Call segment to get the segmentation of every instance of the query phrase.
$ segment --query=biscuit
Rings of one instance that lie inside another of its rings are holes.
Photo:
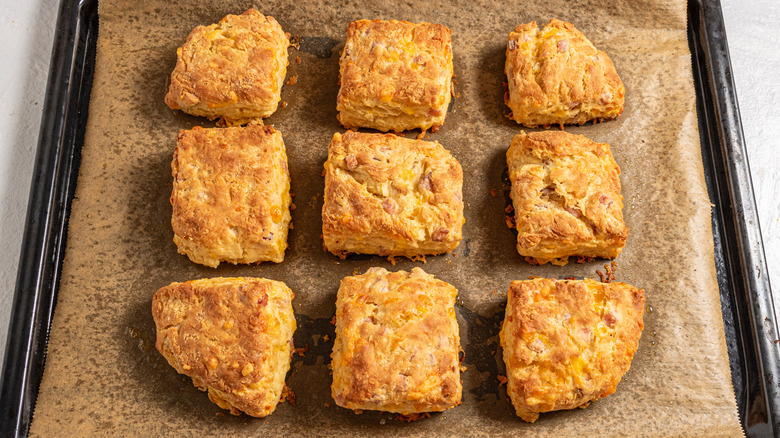
[[[505,102],[512,112],[510,118],[528,127],[555,124],[582,124],[591,120],[604,120],[617,118],[623,111],[625,88],[609,56],[602,51],[597,50],[591,42],[570,23],[552,19],[541,31],[534,22],[517,26],[509,36],[506,54],[505,72],[508,82],[508,89],[505,95]]]
[[[644,291],[624,283],[601,283],[589,279],[560,281],[544,279],[513,281],[508,292],[506,314],[500,334],[500,341],[506,366],[508,382],[507,391],[519,417],[528,422],[534,422],[542,412],[586,407],[591,402],[612,394],[624,374],[628,371],[643,329]]]
[[[342,278],[336,301],[336,334],[332,357],[333,381],[331,389],[333,398],[340,407],[356,410],[378,410],[406,415],[425,412],[446,410],[461,404],[462,385],[460,379],[459,350],[459,330],[454,309],[457,291],[452,285],[440,280],[418,268],[407,271],[389,272],[383,268],[371,268],[365,274]]]
[[[152,312],[156,327],[156,347],[177,372],[191,377],[196,387],[207,392],[211,401],[235,415],[241,412],[257,417],[265,417],[274,411],[282,393],[293,347],[293,334],[296,328],[291,301],[294,295],[284,283],[260,278],[214,278],[171,284],[158,290],[152,299]]]
[[[444,122],[451,98],[453,67],[450,29],[440,24],[423,23],[415,24],[405,21],[359,20],[348,24],[346,45],[340,56],[340,88],[337,99],[338,120],[347,130],[361,127],[398,132],[417,128],[437,130]]]
[[[594,142],[581,135],[574,135],[561,131],[527,133],[522,132],[513,139],[507,154],[507,160],[512,187],[511,191],[518,234],[517,248],[520,255],[525,256],[529,262],[543,264],[549,262],[560,265],[566,264],[569,256],[614,258],[622,251],[629,232],[623,221],[621,185],[619,178],[620,170],[613,158],[608,144]]]
[[[267,117],[276,111],[281,95],[281,90],[289,63],[287,48],[290,43],[278,22],[271,16],[266,17],[256,10],[251,9],[240,15],[228,15],[216,24],[196,27],[188,36],[184,45],[177,49],[177,63],[171,75],[171,82],[165,101],[170,108],[179,109],[187,113],[212,119],[223,118],[228,125],[243,124],[252,119]]]
[[[179,253],[187,255],[193,262],[216,268],[222,260],[234,264],[267,261],[282,262],[287,244],[287,237],[291,216],[290,180],[284,143],[281,134],[272,127],[253,125],[244,127],[206,129],[198,127],[180,132],[172,163],[173,186],[171,201],[173,208],[172,223],[174,237]]]
[[[342,256],[349,252],[414,258],[427,254],[438,254],[450,251],[457,247],[462,235],[463,215],[462,188],[462,169],[456,159],[437,142],[407,139],[390,134],[373,134],[348,131],[344,134],[334,133],[325,165],[325,191],[322,215],[324,247],[330,252]]]

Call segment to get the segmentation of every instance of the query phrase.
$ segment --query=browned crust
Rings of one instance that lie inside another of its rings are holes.
[[[507,158],[516,226],[518,231],[518,251],[521,255],[535,258],[538,263],[552,262],[565,265],[567,256],[614,258],[623,250],[628,234],[621,211],[623,204],[619,176],[620,170],[612,155],[608,144],[594,142],[581,135],[574,135],[561,131],[522,133],[515,136],[507,153]]]
[[[359,20],[348,24],[346,44],[340,59],[340,88],[337,100],[338,119],[342,125],[349,129],[365,127],[386,131],[400,131],[418,128],[424,129],[437,128],[444,123],[451,96],[451,83],[453,74],[451,36],[451,30],[441,24],[423,23],[416,24],[405,21]]]
[[[324,244],[327,250],[338,255],[348,252],[410,257],[448,252],[454,249],[461,239],[463,221],[462,182],[463,178],[461,166],[446,149],[436,142],[408,139],[389,134],[371,134],[348,131],[344,134],[335,133],[330,144],[325,176],[325,195],[322,215]]]
[[[275,111],[279,102],[281,89],[288,63],[287,50],[289,42],[278,22],[271,16],[266,17],[257,10],[251,9],[240,15],[227,15],[219,23],[206,26],[197,26],[188,36],[184,45],[177,49],[177,63],[171,75],[171,83],[164,100],[171,109],[179,109],[190,114],[212,118],[223,118],[230,124],[242,124],[253,118],[266,117]]]
[[[590,120],[602,120],[617,118],[623,111],[625,88],[610,58],[605,52],[597,50],[587,38],[570,23],[552,18],[543,29],[539,30],[535,22],[519,25],[510,34],[507,46],[505,72],[509,83],[505,101],[512,111],[511,118],[519,123],[529,127],[554,124],[582,124]]]
[[[458,359],[460,348],[458,326],[455,316],[454,307],[457,291],[452,285],[436,279],[419,268],[408,271],[389,272],[382,268],[371,268],[365,274],[344,278],[338,291],[336,321],[336,337],[332,359],[333,373],[332,396],[338,405],[350,409],[369,409],[408,414],[445,410],[460,404],[462,389]]]
[[[508,292],[508,303],[500,337],[507,369],[508,393],[519,416],[525,421],[534,422],[541,412],[586,407],[589,403],[614,393],[617,385],[629,368],[643,329],[644,291],[624,283],[601,283],[589,279],[560,281],[544,279],[513,281]]]
[[[253,125],[245,127],[182,130],[179,135],[172,163],[173,188],[171,198],[173,208],[172,223],[174,238],[180,253],[185,254],[194,262],[215,267],[222,261],[234,263],[251,263],[270,260],[278,263],[284,259],[290,218],[289,174],[284,144],[280,133],[270,126]]]
[[[242,411],[252,416],[263,417],[273,412],[280,398],[293,347],[292,336],[296,325],[291,303],[294,295],[284,283],[258,278],[214,278],[171,284],[158,290],[152,301],[152,312],[157,330],[156,348],[178,372],[191,377],[195,386],[209,393],[209,397],[213,402],[237,415]]]

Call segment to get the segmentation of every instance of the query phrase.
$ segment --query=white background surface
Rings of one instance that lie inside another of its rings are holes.
[[[21,245],[36,146],[42,110],[58,7],[57,0],[0,0],[0,59],[4,65],[0,68],[0,358],[4,357],[5,343]],[[780,0],[722,0],[723,10],[739,102],[771,281],[776,293],[780,294],[780,104]]]

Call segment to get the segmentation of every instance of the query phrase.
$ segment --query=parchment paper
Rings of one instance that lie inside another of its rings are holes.
[[[377,435],[699,436],[741,436],[730,376],[714,264],[709,201],[704,183],[686,30],[686,2],[672,0],[617,2],[610,0],[513,2],[500,6],[488,0],[474,0],[453,4],[440,2],[266,1],[149,1],[101,1],[98,51],[87,131],[45,372],[32,425],[32,436]],[[533,20],[545,24],[553,16],[573,23],[612,58],[626,86],[626,109],[620,120],[565,129],[611,145],[622,172],[625,220],[631,232],[624,252],[618,259],[617,279],[646,289],[645,331],[631,369],[614,394],[584,409],[545,414],[533,425],[517,419],[496,377],[505,373],[497,338],[509,281],[531,276],[596,278],[605,261],[542,267],[527,265],[515,250],[515,234],[505,226],[505,150],[522,127],[503,117],[503,70],[506,38],[515,25]],[[331,136],[341,129],[336,120],[338,57],[348,22],[362,17],[439,22],[452,28],[457,97],[441,131],[430,136],[452,151],[464,167],[465,237],[453,255],[428,257],[427,264],[402,260],[394,267],[378,256],[353,256],[343,261],[323,251],[320,238],[323,183],[321,171]],[[283,87],[284,106],[266,121],[284,134],[296,205],[285,263],[205,268],[176,253],[170,225],[171,160],[178,130],[214,124],[167,108],[162,101],[178,48],[194,25],[214,23],[228,13],[240,14],[250,6],[276,18],[287,32],[303,38],[300,51],[291,49],[288,77],[297,76],[297,84]],[[463,406],[409,424],[387,413],[369,412],[358,415],[336,406],[330,396],[329,356],[334,336],[335,297],[341,277],[365,271],[370,265],[407,270],[417,265],[458,287],[461,305],[457,308],[465,357]],[[149,308],[154,291],[168,283],[206,277],[259,276],[286,281],[296,294],[294,308],[298,319],[295,346],[310,348],[303,358],[295,354],[287,383],[297,395],[296,406],[283,402],[268,419],[228,416],[170,367],[154,348],[154,326]]]

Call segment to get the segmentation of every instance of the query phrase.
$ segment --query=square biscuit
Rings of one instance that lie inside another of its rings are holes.
[[[242,412],[255,417],[265,417],[274,411],[282,393],[293,347],[293,334],[296,328],[291,301],[294,295],[284,283],[260,278],[214,278],[171,284],[158,290],[152,299],[152,312],[156,327],[156,347],[177,372],[191,377],[196,387],[207,392],[211,401],[235,415]]]
[[[336,334],[332,357],[333,381],[331,389],[333,398],[340,407],[356,410],[377,410],[408,415],[417,413],[447,410],[460,404],[462,392],[459,358],[459,330],[454,309],[457,291],[452,285],[440,280],[418,268],[407,271],[389,272],[383,268],[371,268],[365,274],[342,278],[336,301]]]
[[[268,117],[275,112],[281,97],[281,91],[289,62],[287,48],[290,42],[278,22],[272,17],[267,17],[251,8],[242,15],[227,15],[219,23],[206,26],[197,26],[188,36],[184,45],[177,49],[177,63],[171,75],[170,87],[165,97],[166,104],[173,109],[179,109],[187,113],[212,119],[221,118],[230,126],[245,123],[252,119]]]
[[[517,250],[528,262],[542,264],[549,262],[560,265],[566,264],[569,256],[615,258],[622,251],[629,232],[623,221],[621,185],[619,178],[620,170],[612,155],[608,144],[594,142],[581,135],[574,135],[561,131],[527,133],[522,132],[513,139],[507,155],[512,198],[518,235]]]
[[[617,118],[623,111],[625,88],[610,58],[605,52],[597,50],[587,38],[570,23],[553,18],[541,31],[535,22],[519,25],[510,33],[507,45],[505,71],[508,89],[504,100],[511,110],[510,118],[528,127],[545,126],[553,124],[582,124],[591,120],[597,121]]]
[[[342,257],[350,252],[414,258],[429,254],[439,254],[454,250],[462,237],[463,213],[462,190],[462,168],[455,158],[437,142],[407,139],[390,134],[373,134],[348,131],[344,134],[335,133],[329,147],[328,159],[325,165],[325,191],[322,215],[324,245],[327,250]]]
[[[586,407],[591,402],[612,394],[624,374],[628,371],[643,329],[644,291],[624,283],[601,283],[589,279],[558,281],[547,278],[512,282],[509,290],[505,317],[500,334],[500,338],[508,381],[507,391],[519,417],[528,422],[534,422],[542,412]]]
[[[414,24],[406,21],[359,20],[348,24],[346,45],[340,56],[340,88],[337,98],[338,121],[347,129],[355,129],[359,127],[371,128],[386,132],[391,130],[398,132],[417,128],[437,130],[444,122],[451,98],[453,69],[452,58],[451,31],[443,25],[427,23]]]
[[[172,163],[173,186],[171,201],[173,208],[172,223],[174,237],[179,253],[187,255],[193,262],[216,268],[220,262],[251,263],[266,261],[283,262],[290,221],[290,180],[284,143],[281,134],[270,126],[251,125],[243,127],[205,129],[198,127],[180,132]]]

